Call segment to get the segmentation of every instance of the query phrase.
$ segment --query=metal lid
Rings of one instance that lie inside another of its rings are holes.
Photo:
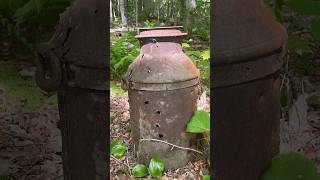
[[[139,34],[134,37],[138,39],[142,38],[159,37],[176,37],[183,36],[187,35],[187,33],[183,33],[183,26],[173,26],[169,27],[161,27],[143,28],[138,28]]]
[[[217,0],[215,3],[215,11],[213,11],[213,42],[214,50],[213,54],[214,56],[213,65],[217,66],[245,61],[249,59],[253,59],[258,56],[269,54],[274,51],[284,46],[287,38],[285,30],[280,24],[276,22],[268,8],[264,5],[262,0]]]

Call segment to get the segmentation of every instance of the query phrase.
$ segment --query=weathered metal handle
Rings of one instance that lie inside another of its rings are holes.
[[[37,52],[38,57],[37,62],[37,67],[35,77],[36,82],[39,87],[43,90],[48,92],[53,91],[57,91],[60,86],[62,78],[61,71],[61,67],[60,62],[58,58],[50,49],[48,45],[49,44],[42,44],[38,47]]]

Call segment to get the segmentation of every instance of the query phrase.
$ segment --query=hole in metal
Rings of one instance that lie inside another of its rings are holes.
[[[149,102],[150,101],[145,101],[144,104],[148,104]]]
[[[161,126],[158,124],[154,125],[158,128]]]
[[[159,138],[162,138],[164,136],[161,134],[159,134]]]
[[[162,112],[158,111],[155,113],[159,114]]]

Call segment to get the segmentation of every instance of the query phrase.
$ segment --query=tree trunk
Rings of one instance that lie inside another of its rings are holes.
[[[110,0],[110,20],[112,23],[114,16],[113,18],[113,13],[112,0]]]
[[[120,4],[120,8],[121,18],[121,27],[124,28],[122,27],[127,27],[127,19],[125,15],[125,0],[119,0]]]
[[[136,27],[140,26],[138,24],[138,22],[139,8],[138,7],[138,0],[136,0],[135,3],[136,17]]]
[[[187,31],[190,36],[192,32],[192,27],[190,21],[191,16],[190,15],[191,11],[195,9],[196,7],[196,1],[194,0],[189,0],[185,1],[186,8],[185,15],[185,20],[184,24],[185,28]]]

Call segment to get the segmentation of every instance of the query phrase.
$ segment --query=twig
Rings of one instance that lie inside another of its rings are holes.
[[[129,173],[131,177],[131,167],[127,164],[119,160],[112,155],[110,155],[113,159],[119,163],[124,165],[128,167],[129,169]]]
[[[119,163],[124,165],[128,167],[130,170],[131,168],[131,167],[125,163],[124,163],[116,158],[112,155],[110,155],[113,159]]]
[[[140,139],[141,143],[143,141],[154,141],[164,143],[180,149],[188,150],[199,153],[199,154],[203,154],[203,153],[197,150],[190,148],[178,146],[174,144],[164,141],[157,139]]]

